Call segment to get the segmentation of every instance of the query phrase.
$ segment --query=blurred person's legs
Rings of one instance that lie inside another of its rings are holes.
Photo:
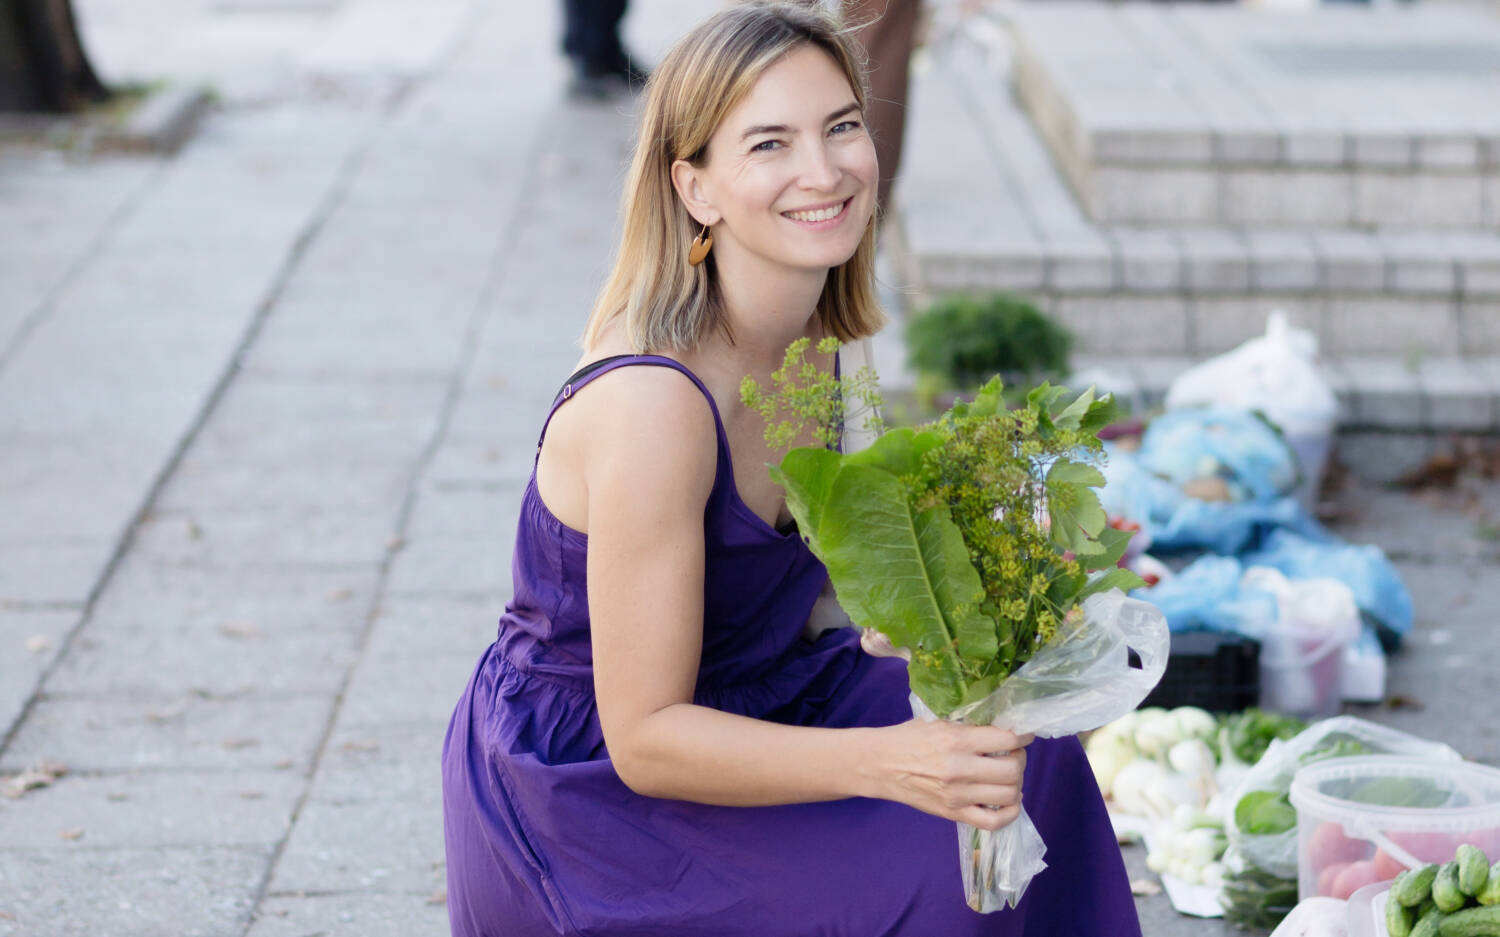
[[[905,121],[909,68],[919,11],[919,0],[843,0],[844,18],[847,23],[861,25],[855,36],[867,52],[871,95],[866,117],[873,135],[880,167],[878,202],[883,213],[889,206],[889,194],[899,169]]]
[[[563,0],[564,14],[563,48],[572,66],[571,93],[591,97],[605,97],[644,83],[646,73],[625,51],[619,37],[619,27],[627,6],[627,0]]]

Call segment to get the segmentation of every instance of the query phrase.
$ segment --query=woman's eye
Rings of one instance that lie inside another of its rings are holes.
[[[836,133],[846,133],[858,129],[860,125],[859,121],[850,120],[839,123],[832,128],[831,132]]]
[[[780,146],[780,142],[775,140],[767,140],[752,146],[752,152],[768,152]]]

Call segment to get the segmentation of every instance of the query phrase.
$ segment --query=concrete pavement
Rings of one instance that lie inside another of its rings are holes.
[[[566,104],[552,4],[454,0],[418,6],[394,0],[79,2],[98,66],[114,81],[165,76],[212,81],[222,103],[174,158],[0,150],[0,741],[0,775],[54,762],[68,773],[0,806],[0,935],[434,935],[446,932],[437,759],[448,712],[509,593],[509,545],[542,414],[577,353],[573,344],[607,259],[631,124],[624,107]],[[1430,702],[1424,713],[1391,713],[1493,763],[1500,760],[1497,739],[1439,714],[1471,693],[1495,689],[1483,655],[1453,654],[1453,646],[1495,648],[1482,595],[1497,555],[1474,510],[1370,493],[1360,538],[1402,547],[1425,630],[1448,638],[1415,642],[1392,687]],[[703,8],[686,0],[636,0],[628,33],[649,61]]]

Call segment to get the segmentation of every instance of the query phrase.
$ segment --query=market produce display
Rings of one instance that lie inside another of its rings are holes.
[[[1500,937],[1500,861],[1492,865],[1483,851],[1469,844],[1460,844],[1448,861],[1403,871],[1392,884],[1385,907],[1385,926],[1390,937]]]
[[[1145,819],[1149,824],[1147,867],[1185,885],[1201,885],[1216,889],[1226,884],[1227,873],[1221,862],[1228,844],[1225,828],[1226,795],[1232,793],[1274,740],[1292,737],[1307,726],[1297,718],[1252,709],[1220,718],[1196,707],[1183,706],[1169,710],[1153,706],[1131,713],[1091,734],[1085,748],[1102,791],[1119,813]],[[1292,881],[1289,907],[1296,902],[1296,882]]]

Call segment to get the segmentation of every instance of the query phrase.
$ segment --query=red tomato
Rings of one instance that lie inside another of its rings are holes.
[[[1406,866],[1383,850],[1377,850],[1373,858],[1373,864],[1379,882],[1393,879],[1407,868]]]
[[[1322,869],[1318,874],[1317,887],[1317,895],[1322,896],[1332,896],[1334,881],[1353,863],[1335,863]]]
[[[1358,888],[1380,881],[1373,862],[1369,860],[1360,860],[1349,864],[1331,881],[1331,897],[1347,900]]]
[[[1308,843],[1308,860],[1312,868],[1321,869],[1333,863],[1344,863],[1368,858],[1373,850],[1371,844],[1364,840],[1350,838],[1344,834],[1340,825],[1335,822],[1323,822],[1318,825]]]

